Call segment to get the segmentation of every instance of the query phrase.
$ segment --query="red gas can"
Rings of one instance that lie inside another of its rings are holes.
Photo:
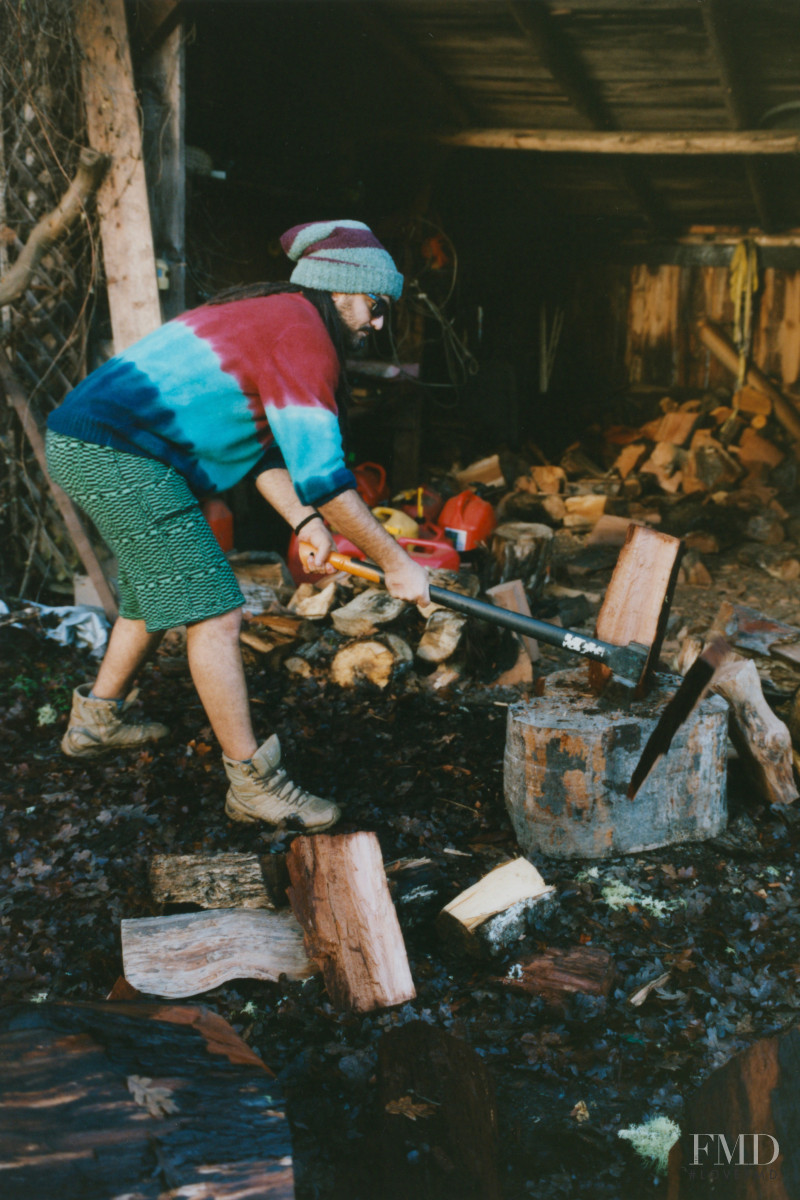
[[[413,560],[430,569],[445,569],[458,571],[460,566],[460,556],[448,540],[432,541],[420,538],[409,538],[399,537],[398,542]]]
[[[215,537],[223,552],[228,553],[234,549],[234,528],[233,513],[225,501],[218,497],[209,497],[201,503],[201,509]]]
[[[482,499],[470,488],[448,500],[444,505],[439,516],[439,522],[457,550],[462,553],[473,549],[488,538],[497,525],[497,520],[492,505]]]
[[[440,513],[443,503],[442,497],[426,485],[406,490],[393,498],[392,504],[413,517],[419,522],[434,522]]]
[[[380,464],[365,462],[352,469],[355,476],[357,491],[368,507],[372,508],[385,502],[389,495],[385,470]]]

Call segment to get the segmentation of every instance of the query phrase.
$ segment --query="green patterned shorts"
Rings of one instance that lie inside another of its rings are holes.
[[[131,620],[144,620],[149,633],[218,616],[242,606],[245,601],[233,572],[188,485],[179,473],[158,461],[48,432],[46,442],[48,468],[52,478],[90,518],[117,558],[120,615]]]

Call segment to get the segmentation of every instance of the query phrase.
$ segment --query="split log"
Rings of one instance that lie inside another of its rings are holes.
[[[675,445],[663,441],[657,443],[648,459],[640,466],[640,473],[654,475],[660,488],[671,495],[680,490],[683,482],[683,468],[686,461],[686,453]]]
[[[595,634],[600,640],[623,646],[633,641],[650,647],[650,654],[639,685],[640,691],[658,661],[679,566],[681,547],[680,540],[642,526],[632,526],[620,554],[597,619]],[[590,686],[599,693],[607,683],[611,673],[602,663],[589,664]]]
[[[316,969],[304,950],[302,930],[291,913],[244,909],[219,909],[199,913],[121,920],[121,933],[124,976],[139,992],[171,998],[191,996],[210,990],[233,978],[253,978],[277,981],[282,974],[295,981],[312,976]]]
[[[527,475],[519,477],[515,482],[515,487],[520,490],[552,495],[559,494],[565,490],[566,482],[566,474],[560,467],[548,465],[532,466]]]
[[[319,588],[310,583],[303,583],[297,588],[288,604],[289,610],[308,620],[320,620],[327,617],[336,603],[337,584],[332,580],[323,587]]]
[[[755,366],[751,365],[746,372],[746,383],[764,393],[770,399],[775,416],[780,422],[795,442],[800,441],[800,414],[794,404],[782,394],[774,384]],[[701,321],[699,328],[699,335],[704,345],[734,374],[738,374],[739,366],[739,356],[736,349],[727,337],[718,329],[707,321]]]
[[[425,662],[436,664],[446,661],[455,653],[462,640],[467,621],[467,616],[437,607],[427,620],[425,630],[416,651],[416,656]]]
[[[506,975],[497,981],[511,990],[533,995],[540,995],[548,1004],[559,1005],[571,995],[578,994],[594,996],[604,999],[608,998],[615,971],[614,962],[608,951],[590,946],[575,946],[567,949],[549,948],[540,954],[522,959],[512,965]]]
[[[27,290],[43,257],[56,242],[64,236],[81,214],[85,212],[86,206],[99,185],[110,164],[110,157],[86,146],[80,152],[77,172],[56,207],[37,223],[14,263],[0,280],[0,307],[11,304]]]
[[[617,471],[623,480],[638,469],[647,456],[647,445],[642,442],[635,442],[623,447],[613,465],[612,469]]]
[[[546,884],[537,869],[526,859],[521,857],[497,866],[480,880],[457,896],[443,908],[436,921],[437,930],[443,939],[477,958],[498,954],[523,937],[532,925],[548,916],[552,911],[555,888]]]
[[[711,690],[725,699],[729,706],[729,735],[738,753],[743,768],[759,796],[769,804],[792,804],[799,794],[794,782],[793,769],[792,741],[789,729],[770,708],[763,694],[760,677],[753,661],[730,651],[715,673]],[[691,638],[683,644],[677,665],[682,674],[686,673],[702,649],[701,639]]]
[[[517,522],[531,524],[541,524],[547,527],[560,525],[566,512],[563,496],[554,494],[534,493],[528,490],[514,490],[503,495],[495,507],[498,520],[504,523]]]
[[[330,678],[341,687],[354,687],[360,684],[369,683],[382,689],[387,686],[397,669],[410,665],[413,661],[413,655],[407,643],[395,635],[385,633],[378,639],[363,640],[351,642],[336,653],[330,668]]]
[[[493,532],[491,542],[491,553],[497,565],[496,576],[498,582],[503,583],[509,580],[520,579],[530,600],[535,600],[540,593],[548,577],[553,545],[553,529],[546,525],[526,522],[509,522],[497,526]]]
[[[566,497],[564,502],[566,511],[563,520],[564,528],[583,529],[592,528],[602,516],[606,508],[607,496],[601,494],[585,493]]]
[[[735,392],[735,399],[736,408],[745,413],[767,417],[771,415],[773,407],[772,400],[761,390],[752,386],[744,385]]]
[[[681,1136],[669,1155],[667,1200],[692,1200],[700,1194],[724,1196],[725,1200],[758,1200],[761,1196],[773,1200],[793,1200],[797,1195],[796,1181],[800,1175],[800,1126],[796,1082],[800,1064],[800,1029],[795,1028],[761,1040],[736,1055],[709,1076],[689,1100],[681,1124]]]
[[[368,637],[376,633],[378,629],[397,619],[408,607],[407,602],[392,596],[386,591],[374,588],[369,588],[354,597],[349,603],[332,611],[331,618],[335,629],[343,635],[355,638]]]
[[[489,1074],[479,1055],[466,1043],[423,1021],[412,1021],[383,1035],[378,1047],[378,1088],[383,1120],[381,1158],[383,1169],[382,1185],[372,1190],[387,1200],[501,1200],[498,1157],[498,1121]]]
[[[97,1004],[52,1003],[8,1005],[0,1016],[0,1155],[5,1200],[57,1197],[61,1200],[86,1200],[90,1197],[175,1195],[229,1199],[254,1195],[269,1200],[292,1200],[294,1189],[291,1139],[280,1087],[261,1059],[243,1042],[224,1019],[202,1007],[112,1002]]]
[[[628,531],[632,525],[642,525],[641,521],[628,517],[616,516],[609,514],[604,514],[588,535],[585,542],[585,546],[601,545],[622,547],[627,539]]]
[[[498,455],[494,454],[473,463],[461,470],[455,472],[455,477],[461,485],[466,486],[475,483],[481,483],[488,487],[503,487],[507,484],[501,469]]]
[[[244,853],[224,853],[212,855],[155,855],[149,867],[149,881],[153,900],[159,904],[195,904],[205,908],[277,909],[285,902],[285,887],[288,882],[283,857],[276,855],[260,855]]]
[[[366,1012],[410,1001],[416,996],[398,918],[391,900],[377,836],[367,831],[344,835],[322,835],[295,838],[286,858],[291,884],[287,893],[294,912],[303,929],[307,954],[321,969],[331,1001],[337,1008]]]
[[[507,688],[531,684],[534,677],[532,664],[526,649],[520,644],[518,648],[517,659],[512,666],[504,670],[490,682],[492,687]]]
[[[709,437],[699,438],[695,435],[683,468],[683,491],[688,494],[698,491],[712,492],[731,489],[740,479],[743,473],[740,463],[718,442]],[[703,435],[711,433],[704,429]]]
[[[486,595],[490,598],[491,602],[507,610],[530,617],[531,612],[526,593],[522,581],[518,578],[503,582],[487,589]],[[533,638],[517,634],[520,644],[524,647],[530,662],[537,662],[540,656],[538,642]]]
[[[655,440],[659,443],[669,443],[677,447],[683,446],[690,438],[699,418],[699,413],[696,409],[678,410],[665,413],[658,425]]]
[[[719,632],[732,644],[741,649],[783,661],[793,666],[800,666],[800,628],[778,620],[747,606],[735,605],[728,601],[723,601],[712,623],[712,632]]]

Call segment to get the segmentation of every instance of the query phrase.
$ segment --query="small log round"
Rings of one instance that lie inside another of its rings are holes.
[[[713,838],[724,830],[727,820],[726,782],[727,704],[715,695],[699,703],[677,732],[668,753],[658,760],[632,801],[625,794],[647,740],[680,681],[674,677],[656,676],[647,696],[634,700],[627,689],[612,686],[599,698],[588,689],[583,671],[573,670],[547,676],[545,695],[509,707],[504,770],[505,800],[519,844],[525,853],[542,853],[555,858],[602,858],[681,842]]]

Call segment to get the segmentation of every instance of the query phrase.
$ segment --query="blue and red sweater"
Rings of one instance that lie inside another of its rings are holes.
[[[171,320],[88,375],[50,416],[47,427],[60,434],[156,459],[177,469],[198,497],[227,490],[251,472],[285,465],[303,504],[320,504],[356,484],[345,463],[335,395],[340,362],[317,309],[299,293],[284,293],[200,307]]]

